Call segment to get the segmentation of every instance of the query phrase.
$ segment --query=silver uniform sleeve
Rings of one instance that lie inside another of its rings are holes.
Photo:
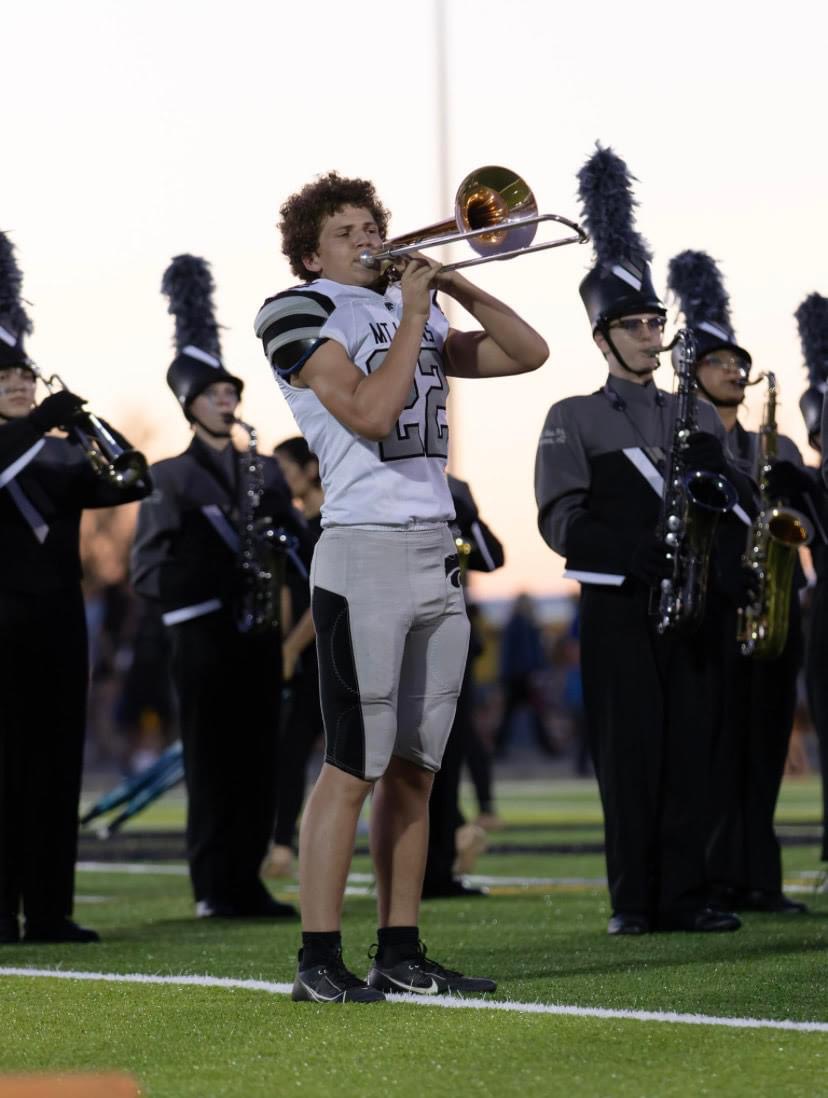
[[[553,550],[563,556],[567,555],[567,532],[573,520],[587,512],[585,502],[589,491],[591,479],[590,465],[577,427],[564,402],[550,407],[538,445],[535,468],[535,493],[538,510],[538,524],[542,537]]]

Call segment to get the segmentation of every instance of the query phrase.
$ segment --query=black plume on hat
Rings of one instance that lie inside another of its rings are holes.
[[[653,312],[664,315],[665,309],[654,288],[649,267],[652,254],[648,244],[636,229],[634,213],[637,203],[631,190],[634,179],[623,160],[610,149],[597,144],[596,150],[578,173],[579,194],[583,211],[583,221],[593,243],[596,265],[581,283],[580,292],[594,329],[613,319],[639,312]]]
[[[799,403],[810,439],[820,432],[823,401],[828,382],[828,299],[814,291],[801,303],[794,314],[798,325],[801,345],[810,383]]]
[[[218,381],[227,381],[235,385],[240,396],[243,388],[243,382],[229,373],[222,364],[219,329],[214,313],[213,296],[215,285],[209,265],[203,258],[185,254],[174,257],[163,276],[161,290],[169,299],[168,311],[175,317],[175,343],[177,354],[167,372],[167,381],[186,413],[193,400],[208,386]]]
[[[697,359],[715,350],[730,349],[745,359],[748,367],[752,361],[750,354],[737,343],[730,315],[730,302],[719,267],[714,259],[704,251],[686,250],[672,258],[668,266],[668,288],[677,298],[687,326],[692,329],[696,344]]]
[[[14,247],[6,233],[0,232],[0,368],[28,364],[28,360],[23,347],[24,336],[32,332],[33,325],[21,301],[22,275],[16,260]]]

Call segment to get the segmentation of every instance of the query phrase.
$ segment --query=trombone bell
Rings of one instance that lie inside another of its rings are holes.
[[[525,180],[510,169],[492,165],[479,168],[465,177],[455,195],[455,217],[387,241],[379,253],[363,252],[359,259],[367,268],[382,270],[393,265],[393,260],[416,251],[465,240],[480,257],[447,265],[441,268],[447,272],[493,260],[504,260],[525,254],[573,243],[584,243],[589,236],[575,223],[557,214],[539,214],[534,195]],[[573,231],[573,235],[545,243],[533,244],[538,224],[550,220],[563,224]]]

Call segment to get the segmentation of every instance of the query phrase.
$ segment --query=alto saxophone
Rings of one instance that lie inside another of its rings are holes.
[[[240,541],[238,555],[238,566],[240,577],[240,589],[235,608],[236,624],[239,632],[246,634],[262,634],[279,628],[281,615],[281,593],[284,582],[286,556],[296,548],[298,540],[275,526],[270,516],[259,516],[258,511],[264,492],[264,473],[262,460],[257,448],[257,432],[253,426],[229,415],[226,422],[240,426],[249,437],[244,474],[244,489],[240,517]]]
[[[697,404],[695,370],[695,342],[690,330],[686,328],[679,331],[674,342],[674,361],[678,378],[676,413],[670,450],[665,471],[661,512],[656,534],[663,541],[672,571],[652,593],[651,604],[658,632],[678,631],[691,632],[700,626],[704,614],[711,547],[719,518],[733,507],[737,499],[734,487],[720,474],[687,468],[686,452],[690,435],[697,429]]]
[[[769,371],[765,375],[768,387],[763,419],[758,436],[757,475],[760,497],[760,512],[752,522],[742,563],[755,577],[755,594],[744,608],[738,610],[737,640],[742,654],[762,660],[777,659],[785,648],[789,625],[791,584],[799,547],[809,544],[813,535],[811,524],[801,513],[771,499],[769,489],[769,474],[777,459],[778,437],[776,418],[777,389],[775,374]]]

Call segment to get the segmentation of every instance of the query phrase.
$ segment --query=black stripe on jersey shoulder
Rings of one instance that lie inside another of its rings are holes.
[[[311,356],[319,347],[328,342],[328,337],[314,339],[303,339],[295,340],[277,349],[272,355],[271,364],[274,371],[280,378],[286,379],[299,372]]]
[[[260,337],[265,347],[276,337],[285,333],[298,329],[321,328],[322,324],[318,315],[292,312],[291,313],[272,322],[262,332]]]

